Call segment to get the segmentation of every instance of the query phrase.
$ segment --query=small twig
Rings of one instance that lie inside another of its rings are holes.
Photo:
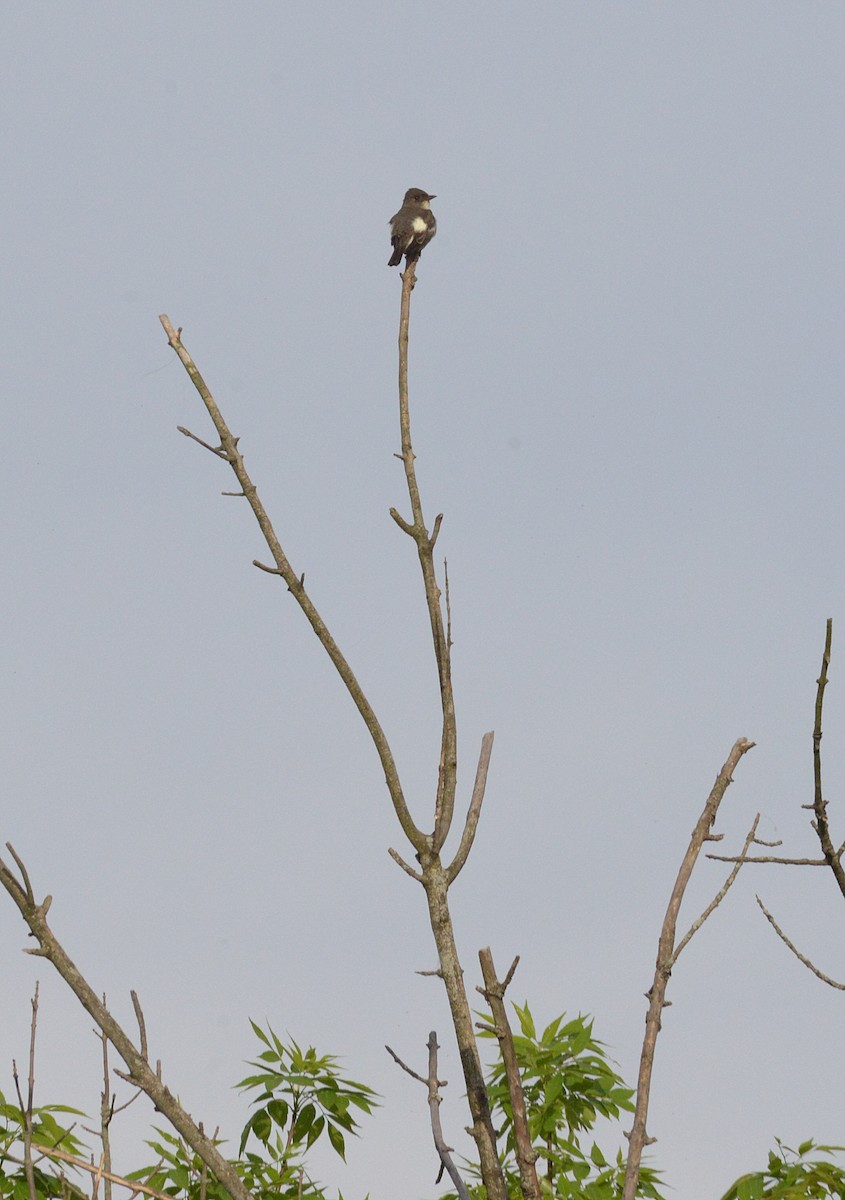
[[[430,1119],[434,1142],[441,1164],[439,1179],[445,1169],[453,1183],[461,1200],[470,1200],[469,1193],[451,1157],[451,1147],[447,1146],[443,1134],[439,1108],[442,1099],[439,1092],[440,1088],[447,1086],[447,1081],[437,1079],[437,1052],[439,1048],[435,1031],[431,1031],[427,1044],[428,1050],[428,1075],[426,1079],[405,1064],[389,1046],[385,1048],[397,1064],[408,1074],[427,1087]]]
[[[408,864],[404,860],[394,848],[388,848],[388,853],[397,864],[412,878],[418,882],[422,882],[422,875],[416,871]]]
[[[149,1063],[147,1035],[144,1015],[142,1009],[138,996],[135,990],[131,990],[130,994],[135,1014],[139,1029],[140,1045],[140,1051],[142,1058]]]
[[[6,847],[16,864],[20,872],[24,885],[26,900],[35,905],[34,895],[26,866],[16,852],[12,844],[7,842]]]
[[[808,958],[801,953],[784,933],[758,896],[756,896],[756,901],[774,930],[785,944],[799,960],[814,974],[821,980],[836,989],[845,991],[845,984],[837,982],[817,968]]]
[[[177,426],[177,430],[189,439],[193,440],[213,454],[225,461],[229,461],[229,457],[226,451],[222,446],[214,447],[197,436],[187,429],[181,426]]]
[[[754,842],[756,830],[760,820],[760,813],[757,813],[747,836],[742,850],[733,869],[729,874],[723,886],[702,913],[693,923],[686,934],[677,945],[674,951],[672,961],[673,966],[682,951],[702,925],[724,898],[737,877],[745,861],[745,854],[750,846]]]
[[[447,618],[446,641],[446,649],[450,654],[453,643],[452,638],[452,624],[451,607],[450,590],[448,570],[448,562],[444,557],[444,589]],[[432,538],[432,545],[439,526],[435,525],[435,532]]]

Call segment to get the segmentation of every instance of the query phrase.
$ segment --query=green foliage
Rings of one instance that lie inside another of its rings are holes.
[[[258,1094],[252,1102],[258,1106],[242,1129],[237,1158],[233,1164],[254,1197],[283,1200],[324,1200],[325,1192],[307,1173],[305,1155],[324,1134],[337,1154],[345,1159],[345,1136],[359,1131],[354,1112],[369,1114],[377,1104],[377,1094],[364,1085],[340,1076],[335,1056],[319,1055],[311,1046],[304,1052],[294,1040],[284,1044],[269,1026],[266,1031],[251,1020],[252,1028],[264,1048],[250,1065],[258,1070],[235,1086]],[[147,1142],[159,1158],[157,1163],[128,1176],[180,1200],[227,1200],[228,1194],[182,1139],[157,1128],[158,1139]]]
[[[599,1120],[613,1121],[632,1108],[632,1092],[613,1068],[602,1043],[593,1038],[593,1023],[580,1016],[565,1023],[563,1015],[550,1022],[539,1035],[528,1005],[514,1007],[521,1031],[514,1035],[514,1045],[522,1079],[531,1141],[538,1155],[537,1170],[543,1192],[551,1200],[614,1200],[622,1195],[626,1163],[621,1151],[608,1158],[597,1142],[585,1140]],[[487,1082],[493,1116],[503,1143],[503,1159],[509,1197],[521,1198],[516,1161],[512,1111],[504,1065],[499,1057],[488,1072]],[[662,1200],[656,1171],[643,1167],[637,1195],[652,1200]],[[485,1191],[480,1184],[470,1189],[475,1200],[483,1200]],[[468,1167],[475,1180],[480,1177],[477,1167]],[[481,1038],[495,1038],[493,1033],[482,1030]],[[481,1014],[486,1022],[493,1025],[491,1017]]]
[[[842,1146],[817,1145],[811,1139],[801,1143],[795,1151],[776,1138],[777,1151],[769,1152],[767,1168],[763,1171],[744,1175],[730,1187],[721,1200],[762,1200],[767,1197],[776,1200],[791,1200],[825,1198],[845,1199],[845,1168],[823,1159],[807,1157],[813,1152],[830,1157],[845,1150]]]
[[[339,1076],[336,1058],[329,1055],[319,1056],[311,1046],[304,1053],[296,1042],[283,1044],[268,1025],[267,1033],[251,1020],[252,1029],[266,1047],[251,1064],[261,1073],[248,1076],[238,1084],[239,1088],[260,1092],[253,1103],[261,1105],[246,1124],[241,1137],[238,1155],[242,1155],[252,1134],[265,1149],[273,1145],[284,1155],[298,1155],[309,1149],[324,1132],[335,1151],[345,1160],[345,1134],[357,1135],[358,1125],[353,1110],[369,1114],[378,1103],[376,1093],[364,1085]]]
[[[25,1115],[19,1106],[7,1102],[0,1092],[0,1199],[5,1200],[29,1200],[29,1192],[23,1166],[25,1124]],[[82,1116],[80,1111],[60,1104],[32,1108],[32,1141],[36,1144],[78,1155],[86,1148],[73,1132],[73,1125],[67,1126],[56,1119],[56,1114]],[[59,1171],[49,1159],[43,1159],[33,1165],[37,1195],[47,1200],[75,1190],[66,1180],[63,1184]]]

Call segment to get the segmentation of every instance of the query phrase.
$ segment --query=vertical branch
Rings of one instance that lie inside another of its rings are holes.
[[[516,958],[504,982],[499,982],[496,975],[491,951],[489,947],[479,950],[479,957],[485,988],[480,989],[490,1006],[505,1071],[512,1112],[516,1154],[522,1193],[525,1200],[541,1200],[541,1190],[535,1166],[538,1155],[531,1141],[521,1077],[517,1060],[513,1037],[504,1002],[504,994],[519,960]]]
[[[653,984],[648,994],[649,1004],[639,1070],[634,1120],[629,1142],[623,1200],[634,1200],[637,1190],[642,1153],[646,1144],[650,1144],[656,1139],[647,1137],[646,1127],[652,1071],[657,1037],[661,1027],[661,1015],[665,1002],[665,993],[675,957],[675,934],[680,907],[690,877],[705,840],[714,822],[722,799],[740,759],[755,743],[740,738],[734,745],[716,780],[692,835],[672,892],[660,935]]]
[[[438,858],[425,856],[423,860],[423,883],[428,900],[430,921],[439,957],[440,971],[446,991],[456,1036],[473,1124],[469,1131],[476,1142],[482,1176],[488,1200],[507,1200],[507,1192],[501,1165],[499,1161],[487,1090],[484,1081],[472,1019],[448,905],[448,882],[447,875]]]
[[[114,1099],[110,1087],[110,1075],[108,1049],[108,1040],[101,1030],[97,1035],[102,1042],[103,1064],[103,1088],[101,1094],[100,1117],[100,1135],[102,1146],[102,1177],[104,1181],[104,1200],[112,1200],[112,1160],[110,1142],[110,1126],[114,1111]],[[106,1006],[106,995],[103,994],[103,1005]]]
[[[24,1130],[24,1171],[30,1200],[38,1200],[32,1155],[33,1133],[34,1077],[38,1006],[39,998],[39,983],[36,982],[35,991],[31,1002],[32,1012],[29,1052],[27,1097],[25,1105],[21,1093],[16,1066],[13,1061],[14,1080],[21,1109],[23,1114]]]
[[[820,675],[817,682],[813,739],[814,787],[813,809],[815,818],[813,824],[818,837],[825,861],[831,869],[843,896],[845,896],[845,874],[839,854],[832,843],[827,816],[827,802],[823,796],[820,746],[822,737],[823,698],[828,679],[828,669],[831,656],[832,634],[832,619],[828,619],[826,625],[826,636]]]
[[[441,750],[435,811],[434,848],[437,853],[442,849],[450,828],[454,809],[457,765],[457,731],[451,673],[450,643],[444,624],[441,606],[441,593],[436,577],[433,552],[442,517],[438,517],[431,536],[426,528],[421,498],[415,471],[415,455],[412,447],[408,387],[408,351],[411,293],[414,287],[416,262],[412,260],[407,266],[402,278],[399,338],[399,393],[401,452],[411,506],[412,523],[404,522],[394,509],[391,514],[400,526],[416,543],[422,573],[436,660],[441,698],[442,718]]]

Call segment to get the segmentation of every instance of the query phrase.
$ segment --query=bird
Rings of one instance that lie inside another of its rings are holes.
[[[393,252],[388,262],[389,266],[398,266],[404,253],[407,264],[418,259],[423,249],[436,234],[436,221],[430,207],[430,201],[437,197],[418,188],[411,188],[406,191],[401,209],[390,219]]]

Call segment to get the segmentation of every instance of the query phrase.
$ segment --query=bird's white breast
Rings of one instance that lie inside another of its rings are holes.
[[[426,231],[428,227],[426,222],[422,217],[417,217],[413,219],[412,227],[416,233],[422,233]]]

